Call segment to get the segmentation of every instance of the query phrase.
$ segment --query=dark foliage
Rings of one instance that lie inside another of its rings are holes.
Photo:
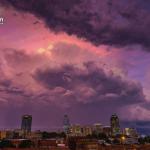
[[[19,144],[19,148],[29,148],[35,145],[29,140],[24,140]]]
[[[66,136],[64,132],[59,133],[53,132],[44,132],[46,131],[42,132],[42,138],[44,139],[57,138],[65,138]]]
[[[0,141],[0,148],[14,148],[15,147],[12,143],[11,141],[7,140],[4,140]]]

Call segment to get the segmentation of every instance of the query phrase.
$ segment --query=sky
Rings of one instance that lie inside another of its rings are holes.
[[[60,128],[63,124],[63,115],[67,113],[72,124],[91,124],[99,122],[105,125],[109,125],[110,116],[115,113],[119,116],[123,126],[133,126],[138,128],[142,128],[149,132],[150,118],[150,32],[149,28],[150,24],[150,0],[144,0],[72,0],[0,0],[0,17],[4,17],[4,23],[0,25],[0,72],[1,76],[0,81],[0,128],[20,128],[21,117],[24,113],[33,115],[33,128],[43,130]]]

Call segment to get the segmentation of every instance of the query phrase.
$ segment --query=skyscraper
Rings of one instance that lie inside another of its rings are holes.
[[[22,118],[21,129],[26,133],[27,133],[31,132],[32,118],[32,116],[30,115],[23,115]]]
[[[70,131],[70,121],[68,115],[64,115],[63,125],[64,131],[67,135]]]
[[[121,134],[120,133],[120,124],[118,116],[115,114],[113,114],[110,119],[111,128],[112,134],[113,135]]]

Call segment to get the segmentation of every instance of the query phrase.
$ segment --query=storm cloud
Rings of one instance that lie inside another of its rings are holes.
[[[63,115],[68,114],[72,123],[91,124],[97,122],[107,123],[109,126],[109,118],[113,113],[117,113],[122,120],[132,122],[136,120],[143,122],[149,121],[150,118],[149,103],[150,96],[149,91],[149,75],[150,53],[142,50],[149,49],[150,37],[149,27],[150,23],[149,12],[149,1],[143,0],[130,1],[128,0],[73,0],[38,0],[38,2],[34,0],[0,0],[0,3],[3,4],[1,12],[6,22],[2,26],[0,41],[0,72],[1,76],[0,81],[0,116],[1,118],[0,125],[7,127],[16,127],[19,123],[22,114],[33,114],[33,124],[34,128],[40,128],[62,126]]]
[[[74,102],[75,101],[83,103],[89,103],[105,101],[119,105],[123,105],[136,103],[143,102],[145,98],[142,91],[142,87],[138,84],[130,81],[130,82],[124,80],[120,77],[113,74],[113,72],[105,73],[103,69],[98,67],[92,62],[87,62],[85,63],[84,63],[82,68],[78,68],[74,66],[70,65],[61,67],[56,69],[37,70],[34,76],[35,79],[45,87],[48,89],[55,89],[56,95],[62,95],[59,97],[64,97],[68,103],[72,98]],[[56,100],[54,101],[57,101],[57,97]]]
[[[60,32],[65,32],[70,35],[74,34],[97,45],[103,44],[110,45],[121,46],[139,44],[147,48],[150,46],[150,33],[149,31],[150,19],[149,15],[150,11],[150,2],[145,0],[129,1],[131,0],[105,0],[107,1],[99,0],[42,0],[38,0],[38,2],[35,0],[3,0],[0,2],[6,6],[12,6],[18,10],[24,12],[28,12],[33,14],[44,21],[47,27],[48,27],[53,31],[57,33]]]
[[[0,88],[0,97],[1,109],[3,124],[6,126],[16,127],[19,123],[13,119],[19,120],[20,115],[26,113],[32,114],[34,119],[34,128],[45,128],[56,126],[56,125],[61,126],[63,115],[65,112],[69,115],[73,123],[77,123],[87,124],[101,121],[105,123],[109,121],[110,115],[115,112],[121,115],[120,110],[124,110],[123,108],[133,105],[137,105],[145,102],[145,98],[142,87],[139,83],[128,80],[114,73],[112,69],[106,71],[104,66],[97,62],[92,61],[98,60],[99,56],[92,55],[92,52],[87,53],[86,58],[83,52],[83,49],[77,48],[79,53],[85,57],[76,57],[79,59],[70,59],[69,63],[65,62],[64,58],[68,59],[71,55],[75,56],[75,47],[71,45],[66,46],[61,43],[54,46],[54,50],[51,50],[51,55],[46,55],[37,53],[35,54],[27,54],[26,51],[10,49],[1,50],[0,61],[1,64],[0,69],[1,73]],[[12,119],[4,119],[10,115]],[[48,117],[53,118],[53,121],[47,119]],[[68,48],[69,46],[69,55],[66,53]],[[54,119],[54,113],[57,117]],[[93,56],[92,60],[89,56]],[[77,60],[80,62],[77,65]],[[99,114],[106,114],[104,115],[97,115]],[[41,123],[41,117],[43,121]]]

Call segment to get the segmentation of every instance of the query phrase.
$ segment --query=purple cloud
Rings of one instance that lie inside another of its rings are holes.
[[[87,61],[88,56],[77,65],[73,62],[69,65],[60,59],[57,60],[57,50],[57,45],[55,51],[51,51],[53,59],[40,54],[27,54],[23,51],[11,49],[5,49],[5,51],[1,51],[1,56],[0,60],[1,64],[0,71],[1,71],[0,90],[0,99],[1,107],[0,111],[3,116],[1,125],[9,127],[10,126],[15,127],[19,124],[20,116],[25,113],[33,114],[34,122],[33,124],[34,128],[46,128],[49,126],[61,126],[63,115],[64,113],[68,113],[73,123],[80,123],[87,124],[102,121],[104,123],[108,122],[111,114],[115,112],[121,114],[120,110],[125,107],[136,104],[144,103],[145,99],[141,85],[137,83],[130,81],[124,79],[118,75],[114,74],[111,70],[106,72],[104,68],[96,62]],[[70,46],[70,53],[69,58],[72,51]],[[58,117],[54,118],[54,113]],[[62,53],[64,48],[66,47],[62,47]],[[56,64],[58,60],[59,65]],[[49,119],[47,118],[53,118],[53,120]],[[97,58],[95,55],[95,61]],[[11,118],[7,120],[6,118]],[[17,122],[13,120],[18,120]],[[55,63],[52,61],[55,60]],[[74,48],[73,53],[74,55]]]
[[[150,5],[149,1],[141,0],[136,1],[122,0],[119,1],[113,0],[104,1],[100,0],[63,0],[65,1],[57,0],[39,0],[38,2],[35,0],[5,0],[0,2],[7,6],[12,6],[18,10],[24,12],[28,12],[32,13],[39,18],[45,21],[46,25],[55,32],[63,32],[61,31],[67,32],[70,36],[70,34],[74,34],[91,42],[97,45],[103,44],[110,45],[122,46],[127,45],[140,44],[146,47],[150,47],[150,33],[149,31],[150,19],[149,15],[150,11],[149,5]]]
[[[59,68],[55,69],[50,69],[42,70],[38,69],[35,74],[34,78],[45,87],[50,90],[53,89],[57,88],[59,89],[57,94],[61,93],[61,97],[69,95],[69,99],[66,101],[70,102],[69,101],[71,95],[74,100],[75,101],[80,102],[87,103],[95,101],[103,101],[103,100],[116,102],[122,104],[130,104],[140,102],[144,100],[144,96],[142,91],[142,87],[138,84],[130,82],[124,81],[121,77],[113,75],[113,73],[106,74],[102,68],[97,67],[94,63],[89,62],[84,64],[84,68],[77,68],[73,66],[69,65],[70,66],[63,66]],[[68,92],[69,91],[68,95],[66,92]],[[64,98],[67,99],[67,97]]]

